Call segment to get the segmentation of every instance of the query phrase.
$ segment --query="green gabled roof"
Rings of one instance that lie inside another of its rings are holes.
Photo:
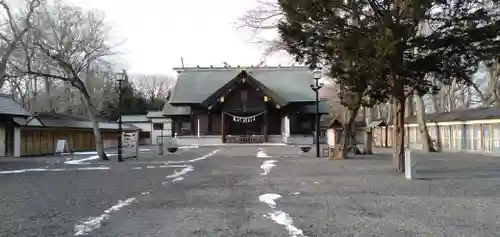
[[[174,70],[179,71],[179,76],[170,99],[170,103],[174,104],[198,104],[202,102],[224,85],[237,76],[242,70],[246,70],[249,74],[269,89],[273,91],[288,103],[291,102],[310,102],[315,101],[315,95],[310,86],[312,79],[312,72],[306,67],[270,67],[248,68],[230,67],[232,68],[178,68]]]
[[[1,115],[20,116],[31,116],[31,114],[23,108],[23,106],[12,98],[12,96],[5,94],[0,93],[0,113]]]
[[[163,110],[161,111],[162,115],[168,116],[177,115],[190,115],[191,113],[191,108],[186,106],[174,106],[169,103],[165,103]]]
[[[315,114],[316,112],[316,105],[314,102],[313,104],[309,104],[300,106],[298,110],[299,113],[310,114]],[[327,114],[330,112],[331,108],[328,101],[326,100],[320,100],[318,106],[319,104],[319,113],[322,114]]]

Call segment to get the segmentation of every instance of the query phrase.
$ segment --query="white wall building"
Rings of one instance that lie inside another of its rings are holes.
[[[159,141],[161,141],[162,137],[171,137],[172,135],[172,128],[171,119],[164,116],[162,111],[151,111],[145,116],[149,119],[151,128],[151,144],[158,144]]]
[[[151,111],[144,115],[123,115],[122,120],[124,124],[130,124],[135,126],[141,129],[140,136],[141,144],[158,144],[158,141],[161,141],[161,137],[172,137],[171,128],[171,119],[164,116],[161,111]]]

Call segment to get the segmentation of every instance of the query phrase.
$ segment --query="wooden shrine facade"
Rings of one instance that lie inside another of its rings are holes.
[[[283,142],[283,137],[293,135],[313,136],[315,111],[310,109],[315,107],[315,101],[291,102],[279,93],[268,86],[251,73],[245,70],[232,73],[232,78],[197,103],[179,103],[174,100],[165,106],[164,115],[172,119],[171,128],[172,136],[183,137],[195,137],[199,139],[205,137],[220,138],[220,143],[254,143]],[[183,78],[181,73],[173,93],[174,98],[179,91],[184,91],[182,87],[186,84],[183,80],[189,80],[189,77]],[[302,89],[311,91],[309,86]],[[214,69],[204,73],[211,74]],[[229,74],[227,69],[220,69]],[[197,74],[204,74],[201,69]],[[324,107],[320,113],[325,114]],[[206,83],[210,83],[210,79],[207,78]],[[305,107],[310,108],[307,112]]]

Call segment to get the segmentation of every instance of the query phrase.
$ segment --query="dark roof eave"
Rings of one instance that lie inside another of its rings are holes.
[[[172,104],[170,105],[182,107],[183,106],[191,107],[194,106],[202,106],[202,103],[198,102],[180,102],[172,101],[168,103]]]
[[[15,117],[20,117],[27,118],[33,116],[30,114],[6,114],[0,113],[0,115],[4,116]]]
[[[41,126],[37,125],[17,125],[20,127],[39,128],[43,128],[62,129],[94,129],[91,127],[83,127],[61,126],[45,125]],[[141,130],[138,128],[132,128],[122,127],[123,130],[132,130],[136,131],[137,130]],[[118,130],[118,128],[100,128],[100,130],[107,130],[105,131],[112,130]]]

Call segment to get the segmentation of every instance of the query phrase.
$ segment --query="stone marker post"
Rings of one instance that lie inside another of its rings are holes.
[[[416,178],[416,166],[415,162],[412,158],[411,155],[411,151],[410,149],[406,149],[405,152],[405,177],[407,180],[411,180]]]

